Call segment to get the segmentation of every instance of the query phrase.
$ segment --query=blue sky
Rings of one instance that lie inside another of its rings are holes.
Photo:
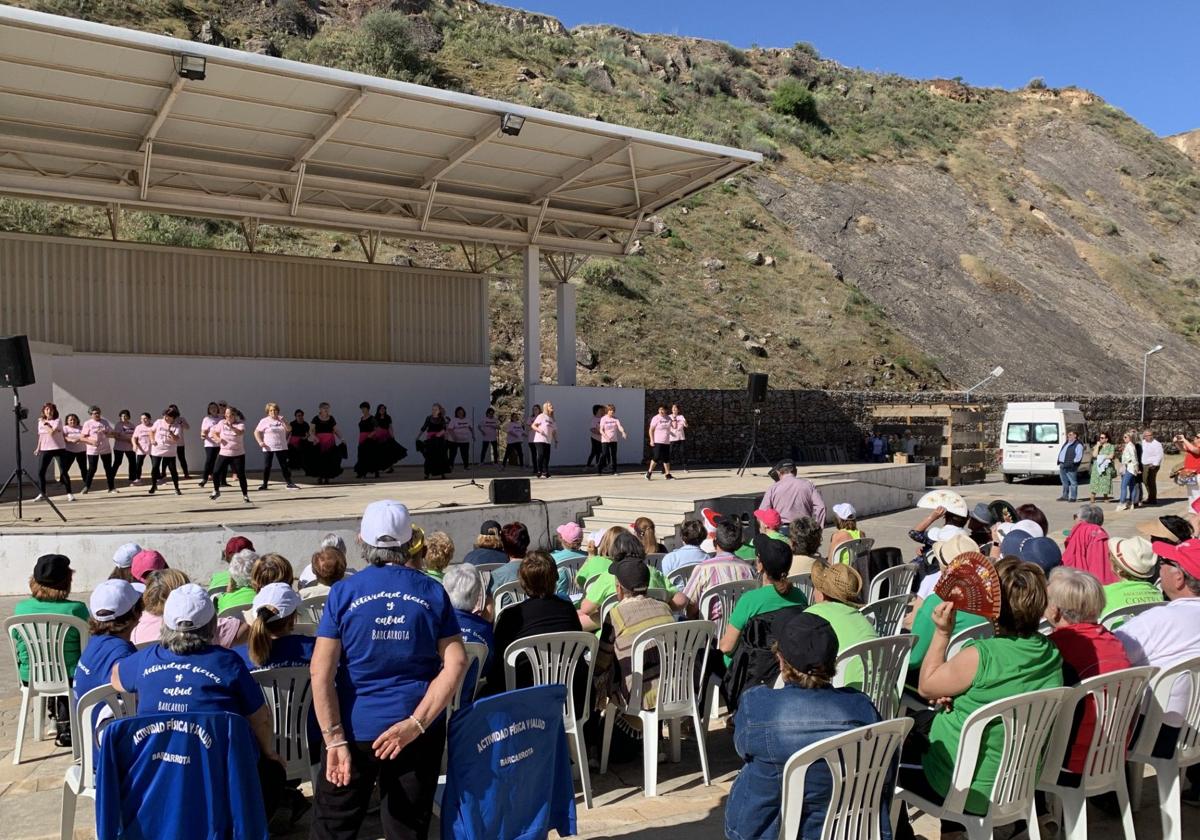
[[[1094,91],[1162,136],[1200,127],[1200,0],[1040,0],[1006,0],[996,3],[964,0],[861,0],[855,3],[755,0],[607,0],[603,3],[572,0],[506,0],[513,4],[556,16],[569,27],[584,23],[611,23],[637,31],[686,35],[727,41],[738,46],[789,46],[798,41],[810,41],[824,56],[848,65],[920,78],[962,76],[969,84],[1018,88],[1039,75],[1051,86],[1077,85]]]

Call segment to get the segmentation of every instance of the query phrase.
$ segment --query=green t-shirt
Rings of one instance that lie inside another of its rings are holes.
[[[1140,581],[1121,580],[1117,582],[1109,584],[1104,587],[1105,601],[1102,616],[1122,607],[1138,604],[1163,602],[1162,592],[1148,582]]]
[[[611,564],[611,560],[605,556],[595,555],[584,562],[580,567],[576,575],[576,579],[579,584],[583,585],[591,578],[603,572],[607,572]]]
[[[948,792],[963,726],[968,716],[986,704],[1028,692],[1063,686],[1062,659],[1055,645],[1046,636],[1037,633],[1024,638],[1006,636],[969,641],[966,646],[978,650],[979,662],[975,677],[966,692],[955,698],[951,709],[936,713],[929,737],[929,747],[921,762],[927,779],[934,790],[943,795]],[[985,730],[974,777],[967,796],[966,809],[968,813],[981,814],[986,809],[994,784],[1004,740],[1003,725],[994,721]]]
[[[606,571],[601,573],[586,590],[584,598],[594,604],[602,605],[605,599],[616,592],[616,576]],[[665,589],[669,595],[674,595],[677,590],[671,585],[660,571],[651,567],[649,589]]]
[[[798,587],[792,586],[786,595],[780,595],[774,585],[768,584],[757,589],[744,593],[737,601],[730,615],[728,625],[741,632],[750,620],[758,615],[770,613],[793,606],[808,607],[808,602],[802,591]],[[725,655],[726,666],[731,663],[731,656]]]
[[[211,590],[219,586],[227,589],[229,581],[229,572],[227,569],[222,571],[218,571],[213,574],[208,585],[208,589]]]
[[[244,587],[228,592],[219,596],[217,602],[217,611],[219,613],[230,607],[239,606],[248,606],[252,605],[256,592],[252,587]]]
[[[752,544],[747,544],[733,552],[736,557],[745,561],[748,561],[753,564],[757,557],[756,551]]]
[[[434,570],[426,569],[425,572],[426,575],[440,582],[444,580],[444,570]]]
[[[878,637],[871,622],[855,608],[842,602],[826,601],[813,604],[807,608],[807,612],[820,616],[830,623],[837,637],[839,655],[852,645]],[[861,660],[851,661],[847,667],[845,684],[849,687],[860,687],[863,680],[863,668]]]
[[[74,616],[86,622],[90,617],[87,605],[82,602],[69,600],[59,602],[41,601],[31,597],[18,602],[13,609],[14,616],[36,614],[50,614]],[[64,652],[68,674],[74,675],[81,653],[81,645],[79,633],[72,629],[67,632],[64,644]],[[24,684],[29,682],[28,661],[24,643],[18,639],[16,645],[20,679]]]
[[[911,634],[917,638],[909,659],[910,672],[918,670],[937,630],[931,617],[935,607],[944,602],[938,595],[931,593],[924,601],[912,620]],[[955,616],[955,623],[951,636],[971,626],[986,623],[986,618],[957,609]]]

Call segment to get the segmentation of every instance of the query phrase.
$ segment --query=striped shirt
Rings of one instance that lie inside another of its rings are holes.
[[[691,603],[698,604],[706,591],[717,585],[736,581],[753,579],[755,575],[749,564],[731,554],[721,553],[698,564],[693,570],[684,588],[683,593]],[[715,603],[708,619],[718,619],[722,617],[720,603]]]

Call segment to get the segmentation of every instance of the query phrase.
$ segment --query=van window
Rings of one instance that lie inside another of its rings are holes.
[[[1011,423],[1007,426],[1006,437],[1006,443],[1027,443],[1031,442],[1032,425],[1028,423]]]
[[[1053,423],[1040,423],[1034,425],[1034,439],[1037,443],[1052,444],[1059,442],[1059,428],[1057,424]]]
[[[1031,443],[1054,444],[1059,442],[1059,426],[1055,423],[1009,423],[1006,430],[1006,443]]]

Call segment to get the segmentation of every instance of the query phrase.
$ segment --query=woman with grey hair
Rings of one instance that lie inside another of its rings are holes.
[[[494,648],[493,623],[491,619],[491,605],[488,600],[482,574],[473,564],[460,563],[449,566],[445,571],[442,582],[461,627],[463,642],[484,644],[488,651],[482,673],[486,674],[491,665]]]
[[[424,537],[412,524],[406,506],[382,499],[367,506],[360,525],[359,539],[366,568],[331,588],[318,630],[311,666],[313,702],[322,737],[321,772],[314,785],[315,807],[310,836],[316,840],[357,837],[370,803],[372,790],[379,784],[382,828],[385,838],[425,838],[428,834],[446,734],[444,711],[464,671],[466,662],[459,624],[447,593],[439,582],[420,571]]]
[[[814,561],[822,559],[820,551],[823,532],[822,526],[812,517],[806,515],[791,522],[789,528],[789,540],[792,548],[793,560],[788,575],[806,574],[810,572]]]
[[[1099,526],[1103,526],[1104,522],[1104,514],[1103,510],[1099,505],[1091,503],[1085,503],[1080,508],[1075,517],[1077,521],[1087,522]]]
[[[252,585],[252,574],[254,565],[259,558],[259,554],[252,549],[242,549],[234,554],[229,563],[229,584],[226,592],[218,597],[216,606],[219,612],[233,606],[249,606],[253,601],[255,591]]]

